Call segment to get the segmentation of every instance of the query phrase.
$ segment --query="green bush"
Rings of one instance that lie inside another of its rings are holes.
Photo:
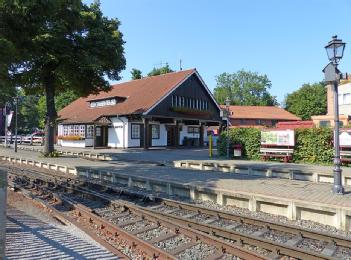
[[[230,140],[230,144],[241,144],[243,147],[243,157],[252,160],[259,159],[260,139],[260,130],[255,128],[233,128],[235,129],[230,129],[229,134]],[[226,131],[224,131],[219,138],[217,145],[218,153],[223,156],[226,155],[226,143],[227,145]],[[231,154],[233,152],[231,148]]]
[[[294,162],[331,164],[333,159],[333,133],[331,128],[311,128],[309,129],[295,129],[295,146],[293,158]],[[261,129],[251,128],[236,128],[229,130],[230,144],[241,144],[243,147],[243,157],[247,159],[254,160],[260,159],[260,135]],[[220,156],[226,156],[226,131],[224,131],[219,138],[217,146],[218,152]],[[231,155],[233,152],[231,148]]]
[[[295,162],[321,163],[332,163],[333,157],[333,134],[332,129],[328,128],[312,128],[308,129],[295,129],[295,140],[296,140],[294,153],[293,158]]]

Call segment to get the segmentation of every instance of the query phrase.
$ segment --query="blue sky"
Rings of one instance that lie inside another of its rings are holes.
[[[251,70],[268,76],[272,83],[271,93],[277,97],[279,102],[283,101],[285,95],[299,88],[303,83],[319,81],[323,79],[322,69],[328,62],[324,47],[335,33],[348,44],[340,68],[342,72],[351,72],[351,0],[345,0],[200,0],[101,0],[101,7],[104,14],[111,18],[118,18],[122,24],[120,28],[124,36],[127,67],[122,73],[123,81],[130,80],[130,70],[137,67],[145,74],[162,62],[168,62],[172,69],[179,70],[179,59],[182,59],[183,69],[196,67],[208,86],[212,91],[216,84],[215,76],[225,72],[235,72],[241,69]]]

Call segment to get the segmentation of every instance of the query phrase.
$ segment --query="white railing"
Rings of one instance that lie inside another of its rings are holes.
[[[42,145],[43,144],[44,138],[43,137],[35,136],[17,136],[17,143],[20,144],[27,144],[31,145],[38,144]],[[5,142],[6,137],[4,136],[0,136],[0,143],[6,143],[11,144],[15,143],[15,141],[16,137],[12,135],[11,136],[7,136],[7,140]]]

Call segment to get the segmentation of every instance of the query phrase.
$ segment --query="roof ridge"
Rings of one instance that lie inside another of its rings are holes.
[[[196,68],[193,68],[189,69],[177,71],[170,72],[157,75],[143,77],[139,79],[133,79],[123,82],[119,82],[118,84],[118,82],[114,84],[111,84],[111,87],[113,87],[117,85],[126,83],[136,81],[142,80],[149,79],[157,77],[165,76],[170,74],[174,74],[188,71],[196,71]]]

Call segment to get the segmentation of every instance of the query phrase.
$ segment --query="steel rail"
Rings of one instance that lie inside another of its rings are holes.
[[[119,250],[114,247],[109,243],[95,234],[95,233],[88,229],[79,222],[68,216],[62,213],[55,208],[53,204],[50,204],[43,200],[39,198],[31,196],[28,192],[28,191],[22,188],[19,188],[23,196],[29,200],[33,203],[40,207],[44,207],[47,211],[50,216],[57,220],[61,223],[65,225],[71,225],[75,226],[84,232],[90,237],[97,242],[107,249],[109,251],[115,255],[120,259],[131,259],[131,258],[124,254]],[[14,191],[10,191],[8,192],[12,192]],[[59,201],[56,202],[59,203]]]
[[[343,237],[331,234],[326,234],[322,232],[313,231],[290,225],[281,224],[252,217],[238,215],[224,211],[211,209],[183,202],[166,199],[158,198],[162,203],[164,205],[196,212],[227,220],[232,220],[247,224],[259,226],[292,234],[294,234],[296,238],[309,238],[326,242],[332,245],[339,246],[350,247],[351,243],[351,240]],[[293,256],[292,249],[297,250],[297,247],[293,247],[279,243],[274,243],[273,241],[261,238],[254,239],[255,241],[241,233],[237,234],[232,230],[230,231],[210,225],[203,224],[190,220],[186,220],[179,217],[178,222],[185,224],[208,233],[218,232],[215,234],[222,236],[226,235],[228,239],[235,239],[241,241],[246,241],[250,244],[256,241],[264,248],[264,244],[268,250],[282,254]],[[316,257],[316,259],[332,259],[332,257],[327,255],[316,253],[309,250],[298,249],[300,251],[306,256],[306,254],[310,257]],[[169,214],[153,211],[145,208],[143,209],[168,218],[177,218]],[[128,207],[133,207],[133,205],[129,203]],[[108,188],[117,189],[110,186]],[[212,231],[208,230],[212,227]],[[113,198],[107,198],[111,200]],[[190,221],[187,224],[186,221]]]
[[[302,236],[304,238],[309,238],[317,240],[321,240],[329,243],[333,243],[338,246],[351,247],[351,239],[333,234],[327,234],[327,233],[309,230],[299,227],[287,224],[281,224],[267,220],[246,216],[242,216],[232,213],[221,210],[215,210],[201,206],[178,201],[171,200],[167,199],[163,199],[161,204],[187,210],[202,213],[223,219],[230,220],[238,221],[242,223],[257,225],[263,227],[270,229],[278,230],[284,232]]]
[[[153,214],[146,214],[137,209],[133,209],[132,212],[142,216],[144,218],[154,222],[156,221],[163,226],[175,231],[177,233],[183,234],[197,241],[201,241],[207,244],[214,246],[222,252],[235,255],[243,259],[267,259],[264,257],[260,256],[255,253],[236,246],[219,239],[188,227],[183,227],[182,225],[176,224],[169,220]],[[63,202],[67,203],[76,210],[77,210],[79,215],[98,225],[102,229],[111,234],[117,234],[128,238],[128,240],[133,241],[133,247],[137,247],[148,255],[152,255],[153,258],[162,259],[176,259],[175,257],[148,243],[136,237],[131,235],[127,232],[108,222],[95,214],[93,210],[72,201],[67,197],[62,198]],[[107,198],[100,197],[96,194],[79,189],[74,189],[75,191],[95,196],[105,200]],[[27,178],[31,178],[37,181],[39,177],[35,174],[31,173]],[[66,189],[73,189],[61,184],[57,184]],[[13,173],[17,175],[22,176],[22,173]],[[51,181],[51,177],[44,181]],[[148,246],[144,247],[146,243]]]

